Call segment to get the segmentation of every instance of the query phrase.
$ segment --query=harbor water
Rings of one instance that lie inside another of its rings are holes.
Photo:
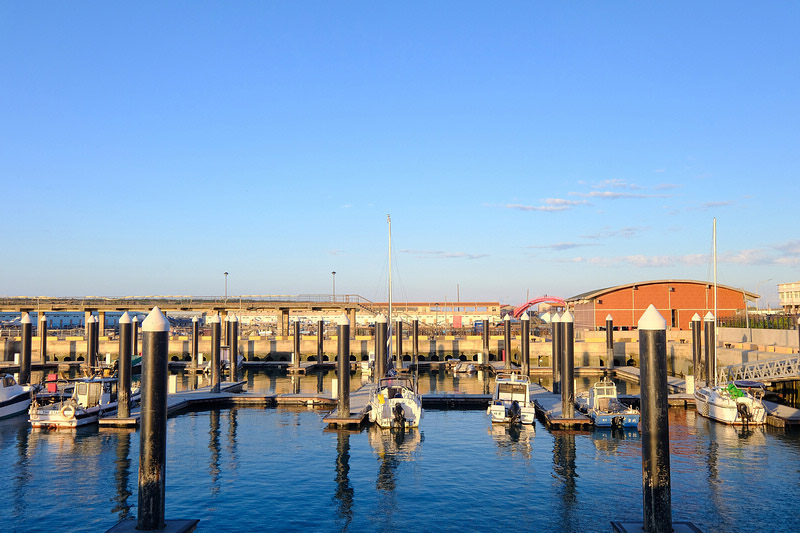
[[[358,431],[326,430],[321,409],[240,408],[188,411],[168,419],[166,498],[167,518],[200,518],[199,531],[611,531],[610,520],[642,520],[641,440],[638,431],[551,432],[537,422],[535,428],[511,429],[502,425],[491,425],[485,411],[427,410],[421,429],[400,434],[368,427]],[[0,421],[0,522],[2,531],[105,531],[122,519],[136,516],[139,432],[86,427],[73,431],[32,431],[24,415]],[[734,428],[709,421],[686,409],[669,409],[673,520],[690,521],[704,531],[800,531],[796,502],[800,500],[800,433],[768,428]],[[420,376],[421,389],[478,393],[487,385],[477,378],[435,374]],[[290,392],[296,387],[284,373],[248,372],[247,381],[256,389]],[[315,391],[320,380],[329,392],[331,374],[320,377],[312,374],[298,379],[301,390]],[[579,389],[588,386],[588,378],[579,380]],[[638,393],[638,388],[627,385],[626,393]]]

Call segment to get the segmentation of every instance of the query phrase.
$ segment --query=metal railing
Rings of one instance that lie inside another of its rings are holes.
[[[742,380],[765,381],[800,377],[800,355],[792,355],[784,357],[750,362],[732,365],[719,369],[719,375],[724,381],[733,380]]]
[[[748,317],[741,316],[725,317],[718,318],[718,326],[721,327],[763,329],[791,330],[796,328],[798,323],[798,315],[793,315],[776,314],[774,315],[752,315]]]

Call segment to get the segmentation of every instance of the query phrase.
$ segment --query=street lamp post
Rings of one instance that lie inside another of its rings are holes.
[[[335,278],[336,272],[334,271],[331,272],[332,276],[332,300],[334,304],[335,302]]]
[[[227,282],[228,274],[230,274],[226,271],[227,272],[224,272],[225,281],[224,298],[224,302],[227,303]]]
[[[772,278],[768,278],[770,279],[764,280],[762,281],[757,284],[757,290],[756,292],[759,296],[758,300],[757,305],[758,310],[760,310],[760,299],[761,301],[760,288],[761,284],[771,281],[772,281]]]

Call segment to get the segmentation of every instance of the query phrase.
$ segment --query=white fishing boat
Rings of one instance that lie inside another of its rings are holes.
[[[492,401],[487,410],[493,423],[512,423],[533,424],[535,419],[535,408],[530,397],[530,383],[528,377],[511,373],[513,374],[499,374],[495,381],[495,388]]]
[[[740,387],[734,382],[722,385],[717,382],[718,377],[717,372],[716,341],[713,348],[712,382],[696,389],[694,394],[696,411],[703,416],[723,423],[735,425],[762,425],[766,423],[766,410],[762,402],[764,387],[756,382],[737,382],[744,386]],[[716,246],[716,219],[714,219],[712,240],[713,247],[714,303],[713,324],[716,340],[717,318],[717,269]]]
[[[640,418],[639,411],[622,403],[618,398],[617,387],[612,381],[605,378],[591,386],[589,391],[578,396],[576,403],[579,409],[590,417],[596,427],[605,428],[611,427],[620,428],[634,428],[638,426]]]
[[[13,376],[9,374],[0,374],[0,419],[14,416],[24,412],[28,409],[31,403],[31,386],[22,386],[18,384]]]
[[[52,429],[73,428],[97,422],[99,418],[109,415],[117,411],[117,378],[92,378],[75,383],[72,397],[64,401],[41,406],[35,401],[30,405],[29,414],[29,420],[33,428],[43,428]]]
[[[404,376],[395,376],[380,379],[370,398],[369,411],[369,420],[382,428],[402,428],[406,427],[415,428],[419,427],[422,418],[424,414],[421,404],[421,398],[414,388],[411,378]]]

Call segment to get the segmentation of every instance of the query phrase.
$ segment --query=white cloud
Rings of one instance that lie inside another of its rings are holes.
[[[564,242],[545,245],[531,245],[527,248],[540,249],[549,249],[555,251],[560,251],[582,247],[591,246],[596,246],[596,244],[584,243]]]
[[[596,189],[603,188],[617,188],[621,189],[638,190],[642,188],[635,184],[628,183],[624,180],[620,179],[608,179],[599,183],[591,186]]]
[[[504,208],[526,211],[532,211],[551,212],[562,211],[570,209],[570,206],[564,205],[556,205],[534,206],[519,204],[507,204]]]
[[[587,193],[575,192],[570,192],[567,194],[574,196],[595,198],[610,199],[614,200],[617,199],[636,199],[659,198],[669,198],[669,195],[659,195],[635,193],[625,193],[609,191],[592,191]]]
[[[446,259],[477,259],[485,257],[488,257],[488,254],[473,254],[462,252],[451,252],[436,250],[423,250],[405,249],[399,251],[402,253],[413,255],[419,258]]]
[[[648,229],[647,227],[626,227],[616,230],[612,230],[610,229],[587,235],[582,235],[581,238],[590,239],[599,239],[619,237],[629,239]]]

